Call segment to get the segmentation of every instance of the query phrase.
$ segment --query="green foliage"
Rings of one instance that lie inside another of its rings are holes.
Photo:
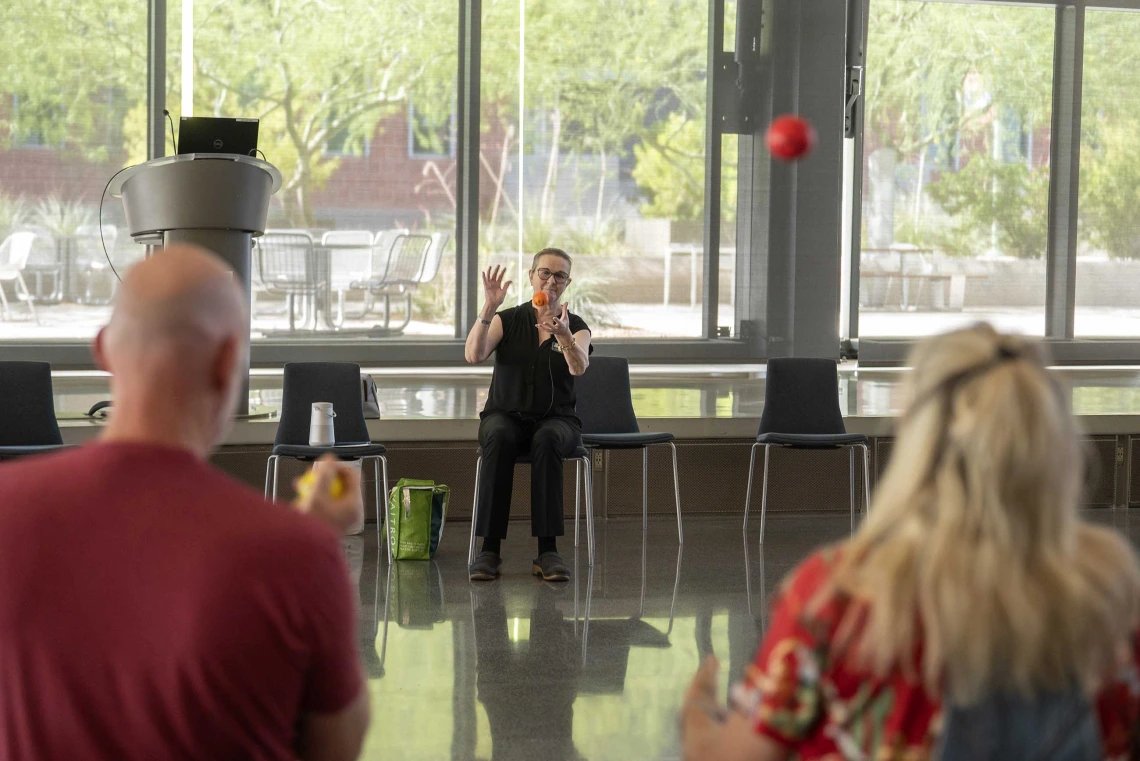
[[[1140,259],[1140,225],[1137,221],[1137,211],[1140,207],[1140,145],[1136,138],[1140,120],[1128,120],[1114,124],[1098,125],[1098,144],[1082,151],[1080,217],[1080,228],[1087,242],[1116,258]]]
[[[268,4],[251,0],[200,0],[195,4],[194,103],[196,115],[247,115],[261,119],[259,143],[266,156],[281,169],[285,179],[281,195],[292,225],[313,225],[312,193],[325,185],[340,161],[327,151],[331,143],[351,154],[372,137],[383,118],[403,111],[414,94],[417,112],[436,122],[441,110],[450,115],[454,94],[456,5],[448,0],[424,0],[415,4],[353,0],[327,3],[310,0],[284,0]],[[180,30],[169,39],[168,92],[180,97]]]
[[[646,193],[647,201],[640,206],[644,216],[680,220],[696,220],[703,216],[704,198],[704,124],[674,112],[649,140],[634,147],[636,162],[633,172],[634,179]]]
[[[648,217],[678,220],[699,220],[703,218],[705,200],[704,196],[705,130],[703,121],[680,113],[673,113],[658,125],[654,134],[647,140],[634,146],[636,162],[632,174],[639,187],[646,193],[647,201],[641,205],[641,212]],[[737,183],[738,141],[735,136],[727,136],[722,147],[722,219],[729,222],[735,219],[737,204]]]
[[[1047,242],[1048,189],[1049,177],[1047,166],[1030,169],[1024,162],[1004,163],[980,154],[974,156],[964,168],[957,172],[946,172],[928,188],[930,196],[946,212],[956,217],[955,225],[968,231],[988,231],[996,225],[1001,252],[1023,259],[1044,258]]]
[[[413,313],[415,318],[433,323],[449,325],[453,323],[456,297],[455,282],[455,259],[452,251],[442,257],[438,273],[432,281],[416,289],[413,294]]]
[[[74,235],[81,226],[93,224],[96,219],[95,212],[89,207],[79,202],[66,200],[52,196],[37,203],[33,218],[37,224],[45,228],[55,235],[60,236],[67,236]]]
[[[590,255],[611,256],[627,252],[630,248],[625,244],[623,231],[617,222],[611,218],[606,218],[597,228],[589,229],[568,228],[557,236],[561,247],[572,255]]]
[[[146,4],[131,0],[105,0],[77,3],[70,0],[5,0],[0,6],[0,73],[0,88],[6,97],[0,112],[0,149],[29,144],[49,146],[99,162],[120,157],[124,149],[123,123],[133,105],[145,100],[146,74]]]
[[[595,332],[598,328],[617,326],[620,322],[607,295],[611,279],[580,270],[574,275],[571,285],[567,289],[564,299],[570,310],[579,315]]]
[[[899,0],[873,0],[870,6],[868,56],[864,86],[866,107],[865,129],[875,142],[896,148],[904,156],[947,138],[952,139],[960,130],[986,123],[996,102],[1029,124],[1048,124],[1051,111],[1054,11],[1045,7],[1003,6],[993,3],[964,4]]]
[[[25,224],[28,218],[28,204],[22,196],[11,196],[0,192],[0,234]]]

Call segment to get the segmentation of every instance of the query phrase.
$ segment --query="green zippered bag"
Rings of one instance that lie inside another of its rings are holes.
[[[390,492],[388,502],[389,537],[391,557],[397,560],[428,560],[434,557],[439,545],[447,512],[450,490],[446,485],[437,485],[431,480],[400,479]]]

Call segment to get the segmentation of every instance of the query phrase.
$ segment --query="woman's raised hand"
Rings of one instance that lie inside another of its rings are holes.
[[[493,267],[488,267],[486,271],[482,273],[482,280],[487,304],[497,310],[505,300],[513,281],[508,281],[504,284],[503,280],[507,272],[506,268],[497,265]]]

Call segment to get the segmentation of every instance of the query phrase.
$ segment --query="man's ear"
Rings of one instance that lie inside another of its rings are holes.
[[[106,354],[105,345],[106,339],[105,334],[107,329],[105,325],[97,333],[92,343],[91,348],[94,359],[97,369],[105,372],[112,373]]]
[[[214,361],[211,381],[215,389],[222,391],[227,390],[232,383],[237,372],[242,350],[241,341],[235,336],[231,335],[224,340],[217,350]]]

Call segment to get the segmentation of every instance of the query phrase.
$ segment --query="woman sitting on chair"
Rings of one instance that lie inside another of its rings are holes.
[[[506,268],[490,267],[482,275],[486,300],[477,322],[471,328],[465,346],[465,360],[476,365],[495,353],[495,365],[486,406],[481,414],[479,437],[483,456],[478,494],[476,534],[484,539],[481,550],[468,570],[471,580],[493,580],[499,576],[500,545],[507,532],[516,457],[529,454],[531,461],[531,532],[538,540],[538,555],[533,564],[533,573],[548,581],[569,581],[570,571],[558,553],[555,539],[563,534],[563,460],[581,446],[580,423],[575,411],[574,376],[583,375],[589,364],[591,330],[579,316],[570,313],[560,299],[570,281],[571,258],[558,248],[546,248],[535,255],[529,275],[534,297],[515,307],[499,311],[512,283],[504,281]]]
[[[772,620],[754,662],[733,691],[733,708],[725,712],[715,702],[715,660],[711,658],[691,685],[683,713],[685,761],[777,761],[785,759],[971,759],[1127,759],[1140,704],[1136,633],[1140,573],[1129,541],[1115,530],[1085,522],[1078,514],[1083,468],[1077,427],[1069,408],[1069,396],[1049,375],[1041,347],[983,324],[924,342],[914,355],[908,384],[912,400],[897,425],[897,444],[864,523],[851,538],[813,554],[785,581],[775,597]]]

